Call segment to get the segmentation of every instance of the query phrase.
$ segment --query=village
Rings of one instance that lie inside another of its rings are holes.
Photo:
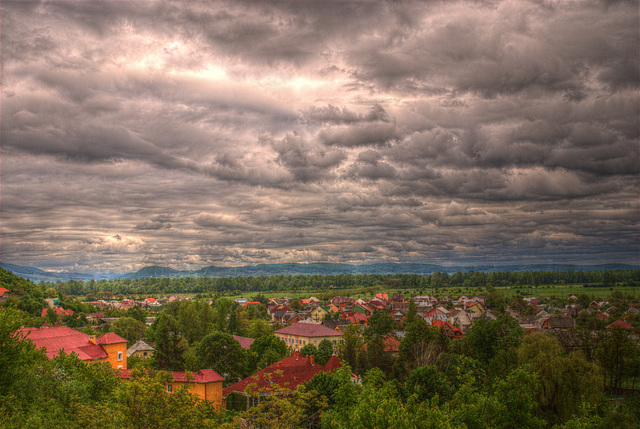
[[[634,398],[640,381],[639,350],[640,301],[636,297],[614,290],[607,299],[593,300],[586,292],[560,298],[507,295],[487,286],[482,294],[439,296],[397,291],[350,296],[318,294],[323,297],[268,297],[260,293],[246,297],[163,295],[82,300],[11,277],[0,289],[0,316],[8,317],[14,309],[24,308],[15,337],[32,342],[55,367],[71,358],[82,362],[107,364],[126,393],[128,386],[153,385],[169,398],[187,392],[215,410],[216,419],[240,418],[255,422],[276,405],[288,408],[296,398],[306,398],[306,390],[330,401],[312,413],[317,424],[341,408],[332,402],[338,390],[353,386],[352,398],[362,397],[375,378],[377,386],[394,385],[400,390],[391,396],[399,407],[408,407],[412,390],[418,395],[421,412],[434,412],[430,401],[436,396],[446,404],[455,404],[468,383],[484,395],[521,370],[542,375],[530,380],[529,400],[546,407],[559,400],[534,396],[540,384],[552,383],[556,389],[570,388],[555,377],[575,377],[572,400],[543,419],[553,423],[579,415],[584,400],[596,407],[603,395]],[[462,423],[469,418],[457,404],[447,416]],[[555,375],[544,375],[547,359],[554,359]],[[299,404],[300,417],[311,411]],[[486,413],[487,425],[494,418]]]

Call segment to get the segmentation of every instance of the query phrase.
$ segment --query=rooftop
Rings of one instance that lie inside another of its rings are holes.
[[[229,386],[223,390],[223,396],[226,397],[232,392],[240,392],[244,393],[247,390],[263,390],[270,393],[274,389],[284,389],[288,391],[294,390],[299,384],[306,383],[316,374],[320,372],[331,372],[341,367],[341,362],[336,356],[332,356],[324,366],[315,363],[313,357],[309,358],[304,357],[298,352],[294,352],[293,354],[238,382]]]
[[[299,322],[273,332],[274,334],[293,335],[308,337],[318,337],[341,336],[341,332],[328,328],[320,324],[304,323]]]

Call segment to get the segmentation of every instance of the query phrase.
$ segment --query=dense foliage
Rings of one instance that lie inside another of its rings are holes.
[[[91,281],[87,282],[75,281],[48,283],[43,284],[67,295],[90,295],[98,297],[122,294],[235,293],[266,291],[329,291],[334,289],[379,287],[401,289],[405,288],[420,289],[453,287],[519,286],[530,285],[534,287],[547,284],[577,284],[598,287],[609,287],[616,284],[624,286],[640,286],[640,270],[613,270],[611,271],[562,271],[482,272],[459,272],[451,274],[437,272],[429,275],[409,274],[387,275],[372,275],[285,276],[218,278],[156,278]]]

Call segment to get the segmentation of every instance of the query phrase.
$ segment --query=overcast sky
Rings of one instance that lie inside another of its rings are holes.
[[[637,2],[582,1],[428,2],[337,1],[173,2],[126,1],[12,2],[3,0],[1,4],[1,262],[83,272],[124,272],[155,264],[179,269],[286,262],[420,262],[446,264],[517,263],[639,263],[639,26]]]

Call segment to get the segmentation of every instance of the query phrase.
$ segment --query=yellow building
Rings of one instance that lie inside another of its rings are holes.
[[[127,369],[127,340],[114,333],[107,333],[97,338],[93,335],[89,335],[71,328],[43,326],[42,328],[22,328],[17,332],[26,339],[31,340],[37,348],[45,348],[47,356],[50,360],[62,351],[68,354],[75,353],[81,361],[108,362],[114,369]]]
[[[211,402],[215,407],[219,408],[224,406],[223,397],[223,385],[224,378],[212,369],[204,369],[196,373],[184,372],[169,372],[172,377],[165,387],[167,393],[172,393],[186,385],[190,392],[203,400]],[[124,380],[132,379],[130,370],[121,370],[117,372],[117,377]]]
[[[328,311],[322,307],[317,307],[311,312],[311,316],[313,320],[317,321],[321,321],[325,318],[328,313]]]
[[[281,329],[274,332],[274,335],[286,343],[292,349],[298,351],[306,345],[311,344],[318,345],[322,340],[327,339],[336,347],[341,338],[341,332],[336,330],[331,329],[321,324],[299,322]]]

